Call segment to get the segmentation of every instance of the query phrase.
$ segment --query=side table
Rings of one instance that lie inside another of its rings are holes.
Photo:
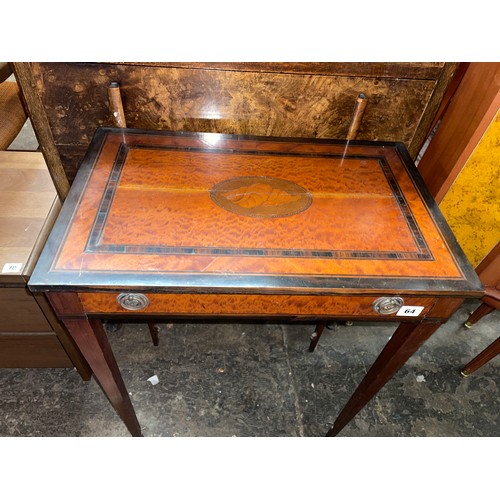
[[[141,436],[141,429],[101,322],[105,318],[147,321],[170,318],[231,317],[294,320],[394,320],[402,322],[327,434],[336,436],[418,348],[469,297],[480,297],[483,292],[477,276],[471,268],[402,144],[394,143],[258,137],[200,133],[182,133],[103,128],[97,131],[29,284],[32,291],[44,292],[88,362],[107,397],[132,434]]]

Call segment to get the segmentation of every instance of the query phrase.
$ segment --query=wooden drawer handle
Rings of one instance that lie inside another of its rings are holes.
[[[121,293],[117,298],[118,304],[123,308],[127,310],[135,311],[145,309],[149,304],[149,300],[144,294],[136,293]]]

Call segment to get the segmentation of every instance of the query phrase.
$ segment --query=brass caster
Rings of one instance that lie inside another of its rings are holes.
[[[353,326],[353,322],[351,321],[346,321],[345,324],[347,326]]]
[[[467,377],[471,374],[469,373],[468,373],[463,370],[461,370],[460,373],[465,379]]]
[[[472,324],[468,321],[466,321],[463,325],[465,328],[470,329],[472,326]]]

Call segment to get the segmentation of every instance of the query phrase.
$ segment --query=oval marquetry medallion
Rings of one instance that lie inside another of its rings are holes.
[[[211,198],[219,207],[239,215],[253,217],[285,217],[305,211],[312,204],[312,196],[307,190],[291,181],[269,177],[248,176],[231,178],[214,185],[210,192]]]

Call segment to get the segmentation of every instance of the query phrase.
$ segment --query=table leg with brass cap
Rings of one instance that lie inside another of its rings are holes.
[[[495,308],[485,303],[481,303],[481,305],[469,316],[468,320],[464,323],[464,327],[470,328],[482,318],[493,311]]]
[[[487,347],[474,358],[462,369],[461,374],[462,376],[466,377],[480,368],[495,357],[500,353],[500,337],[497,339]]]

